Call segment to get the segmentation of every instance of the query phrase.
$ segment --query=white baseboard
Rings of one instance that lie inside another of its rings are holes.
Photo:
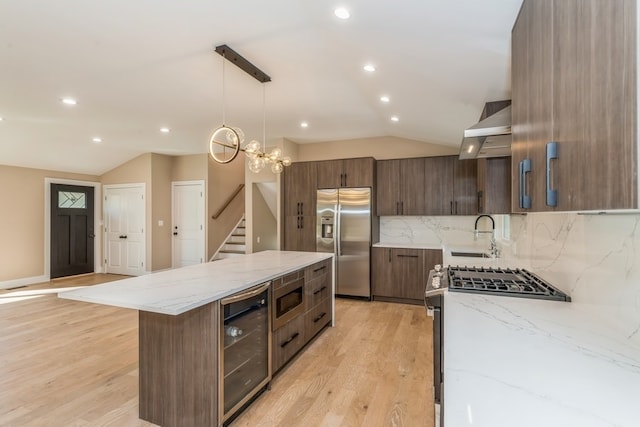
[[[46,282],[49,280],[47,276],[42,275],[40,276],[36,276],[24,278],[5,281],[0,281],[0,289],[7,289],[20,286],[25,286],[37,283]]]

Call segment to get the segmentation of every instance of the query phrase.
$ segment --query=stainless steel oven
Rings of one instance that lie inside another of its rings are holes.
[[[256,395],[266,388],[271,379],[272,372],[271,365],[271,339],[270,288],[271,282],[266,282],[238,294],[222,299],[220,309],[219,370],[219,425],[223,425],[227,422]]]
[[[274,304],[272,312],[273,319],[273,330],[277,329],[304,312],[304,270],[289,274],[274,280],[273,283],[273,298]]]

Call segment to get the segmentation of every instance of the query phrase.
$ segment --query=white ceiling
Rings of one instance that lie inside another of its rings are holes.
[[[0,5],[0,118],[0,164],[68,171],[99,175],[142,153],[189,154],[207,152],[210,133],[221,124],[224,110],[227,125],[241,127],[249,139],[262,140],[263,85],[228,62],[222,82],[223,58],[214,52],[215,45],[227,44],[273,78],[266,85],[266,129],[268,141],[283,137],[301,143],[388,135],[459,147],[464,128],[476,122],[485,101],[510,98],[510,33],[522,0],[346,0],[340,2],[319,0],[133,0],[1,0]],[[353,15],[349,21],[339,21],[332,13],[337,5],[347,6]],[[77,97],[78,105],[71,107],[60,104],[63,96]],[[376,65],[378,71],[368,75],[361,68],[367,61]],[[378,100],[383,93],[392,99],[386,106]],[[166,136],[158,131],[162,125],[172,129]],[[310,123],[306,130],[298,126],[302,119]],[[103,137],[103,143],[92,143],[93,136]],[[226,93],[224,109],[221,95],[223,85]],[[399,122],[391,123],[390,115],[398,115]]]

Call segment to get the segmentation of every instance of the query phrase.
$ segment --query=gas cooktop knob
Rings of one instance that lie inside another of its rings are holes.
[[[443,267],[439,264],[436,264],[434,267],[434,268],[436,272],[440,272],[442,268]]]

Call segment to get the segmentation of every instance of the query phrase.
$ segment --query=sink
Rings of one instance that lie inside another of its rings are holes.
[[[487,254],[483,252],[470,252],[452,251],[450,256],[459,257],[468,257],[485,258],[489,258],[491,257]]]

